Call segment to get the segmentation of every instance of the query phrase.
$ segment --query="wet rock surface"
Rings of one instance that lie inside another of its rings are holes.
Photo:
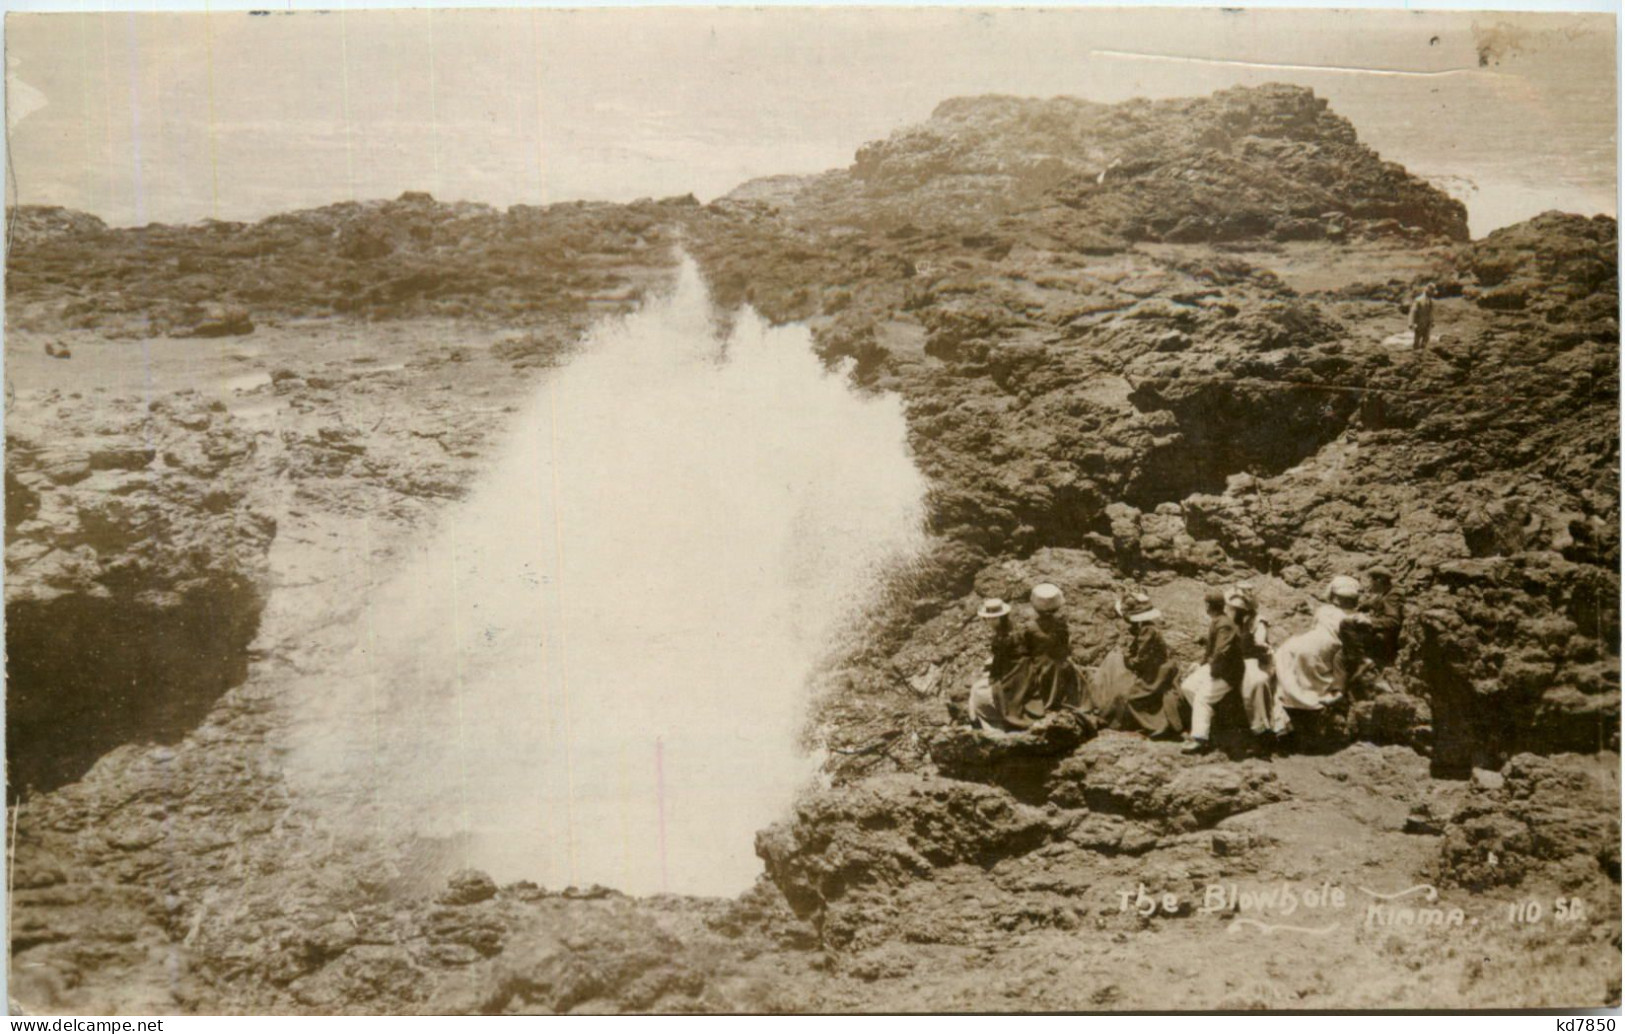
[[[749,184],[721,200],[491,210],[413,195],[234,224],[111,230],[73,212],[19,209],[8,275],[8,367],[43,380],[7,408],[7,588],[14,846],[11,995],[22,1011],[405,1013],[1042,1010],[1592,1006],[1619,1002],[1617,297],[1614,221],[1551,214],[1468,243],[1461,205],[1377,156],[1308,90],[1271,86],[1192,100],[1115,105],[977,97],[944,103],[928,122],[863,149],[847,171]],[[756,840],[766,876],[734,901],[509,884],[467,869],[460,848],[333,819],[284,780],[288,697],[332,676],[366,594],[466,491],[528,388],[569,357],[582,328],[667,282],[679,236],[700,260],[718,302],[810,324],[821,355],[867,389],[899,392],[930,495],[931,546],[907,574],[878,589],[866,636],[820,678],[806,740],[826,756],[825,780]],[[1063,587],[1075,658],[1096,665],[1123,637],[1111,602],[1130,587],[1153,595],[1176,660],[1199,657],[1205,589],[1249,578],[1278,641],[1306,626],[1320,586],[1379,560],[1391,569],[1409,611],[1396,662],[1304,751],[1262,760],[1199,757],[1070,717],[997,741],[952,723],[987,652],[980,598],[1020,599],[1036,580]],[[1380,912],[1425,885],[1428,905],[1479,921],[1443,935]],[[1432,347],[1410,349],[1404,305],[1428,281],[1442,286]],[[1583,900],[1584,922],[1508,923],[1511,905]],[[86,737],[73,765],[36,748],[62,729]],[[213,379],[195,396],[147,382],[196,367]],[[90,700],[64,724],[63,692]]]

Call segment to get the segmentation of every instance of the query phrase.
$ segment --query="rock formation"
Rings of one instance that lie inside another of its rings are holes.
[[[197,723],[225,690],[242,681],[268,586],[266,555],[277,525],[254,494],[256,441],[224,412],[192,395],[160,398],[147,405],[78,398],[9,419],[6,480],[7,751],[11,794],[49,790],[79,777],[103,752],[133,739],[172,742]]]
[[[1084,548],[1119,579],[1261,580],[1301,603],[1332,575],[1387,562],[1412,608],[1395,688],[1415,702],[1385,704],[1416,719],[1365,721],[1368,732],[1420,742],[1414,726],[1430,724],[1439,769],[1460,773],[1524,750],[1595,750],[1618,745],[1617,229],[1613,220],[1549,214],[1464,246],[1460,205],[1368,152],[1348,124],[1300,87],[1225,91],[1205,100],[1117,105],[984,98],[944,103],[928,123],[861,151],[857,164],[764,202],[722,199],[699,224],[701,254],[716,280],[774,317],[812,319],[830,360],[853,359],[857,378],[908,398],[913,448],[936,483],[931,520],[951,561],[929,592],[954,600],[991,560],[1051,547]],[[1276,204],[1242,231],[1152,232],[1134,205],[1186,222],[1209,218],[1172,169],[1195,153],[1234,213],[1246,170],[1279,177],[1262,193]],[[1306,183],[1335,194],[1347,234],[1315,238],[1281,231]],[[1427,281],[1445,286],[1435,347],[1419,354],[1404,347],[1404,304]],[[1131,139],[1139,156],[1102,178],[1081,208],[1056,204],[1057,190]],[[1053,158],[1078,165],[1037,190],[1023,171]],[[1350,283],[1338,268],[1391,267],[1385,284]],[[1219,241],[1218,247],[1126,246],[1129,240]],[[1079,243],[1084,231],[1114,235],[1119,244]]]
[[[61,209],[14,212],[7,329],[24,337],[200,337],[220,348],[309,316],[378,334],[455,319],[456,342],[416,344],[394,372],[290,347],[254,391],[280,406],[277,432],[246,433],[230,415],[183,394],[138,401],[56,397],[7,418],[7,600],[14,842],[13,996],[34,1010],[381,1012],[758,1011],[1593,1006],[1619,1002],[1619,553],[1617,224],[1555,212],[1468,242],[1463,206],[1374,153],[1310,90],[1270,85],[1169,102],[959,98],[826,175],[754,181],[721,200],[494,209],[411,195],[239,223],[115,230]],[[929,551],[877,591],[866,635],[821,678],[806,739],[825,751],[827,779],[756,840],[766,876],[734,902],[506,884],[463,869],[456,843],[399,840],[328,821],[282,779],[279,696],[337,652],[324,635],[352,618],[347,581],[309,589],[289,572],[341,563],[345,528],[387,526],[363,562],[384,564],[462,491],[528,378],[568,359],[577,331],[597,314],[623,311],[667,273],[677,239],[698,258],[719,303],[811,325],[820,354],[861,386],[904,398],[913,453],[931,482]],[[1095,664],[1120,636],[1111,600],[1130,585],[1154,596],[1179,660],[1196,660],[1206,588],[1250,578],[1279,639],[1302,628],[1326,579],[1390,567],[1410,613],[1386,684],[1304,750],[1272,761],[1203,757],[1064,717],[994,744],[952,723],[987,647],[975,610],[983,595],[1019,599],[1036,580],[1063,587],[1078,661]],[[1383,918],[1393,894],[1422,884],[1438,907],[1482,918],[1467,951]],[[1509,904],[1583,900],[1589,919],[1563,927],[1503,922]],[[1411,349],[1404,306],[1426,282],[1441,288],[1433,347]],[[1330,925],[1314,952],[1242,921]],[[1283,920],[1268,887],[1314,888],[1316,904]]]

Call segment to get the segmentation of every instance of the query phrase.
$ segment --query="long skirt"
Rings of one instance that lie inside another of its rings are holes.
[[[1081,669],[1070,660],[1057,661],[1047,658],[1029,658],[1022,659],[1003,679],[993,685],[994,703],[1006,726],[1016,729],[1028,728],[1044,715],[1063,707],[1076,709],[1082,705],[1085,680]]]
[[[1177,696],[1165,682],[1164,688],[1150,687],[1127,667],[1121,650],[1114,650],[1106,656],[1085,694],[1084,707],[1098,716],[1107,728],[1145,733],[1150,736],[1178,736],[1182,730]]]
[[[1301,710],[1320,710],[1332,698],[1341,695],[1344,689],[1345,677],[1340,640],[1336,634],[1324,628],[1318,627],[1287,640],[1275,653],[1275,663],[1278,691],[1286,707]]]
[[[973,725],[985,732],[1002,736],[1006,730],[1004,716],[1000,711],[995,699],[994,686],[988,674],[984,670],[977,678],[973,684],[968,703]]]

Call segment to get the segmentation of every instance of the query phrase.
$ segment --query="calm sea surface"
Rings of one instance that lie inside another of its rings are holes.
[[[1612,17],[1491,13],[1167,10],[731,9],[382,11],[275,16],[142,14],[14,16],[6,24],[14,199],[86,209],[116,224],[255,218],[296,208],[426,189],[437,197],[503,205],[578,199],[626,200],[689,193],[708,200],[753,177],[845,167],[858,146],[924,119],[943,98],[975,94],[1070,95],[1101,101],[1198,95],[1231,86],[1286,80],[1315,88],[1379,151],[1467,202],[1476,234],[1552,209],[1615,214],[1617,189],[1615,35]]]

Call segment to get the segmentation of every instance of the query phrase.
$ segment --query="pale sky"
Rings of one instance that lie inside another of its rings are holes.
[[[415,10],[279,14],[11,14],[6,21],[9,115],[14,173],[7,200],[81,208],[117,225],[260,217],[286,210],[425,189],[441,199],[507,204],[694,194],[709,200],[752,177],[846,166],[859,145],[926,117],[943,98],[969,94],[1074,95],[1100,101],[1204,94],[1231,85],[1287,80],[1314,87],[1382,153],[1463,197],[1478,233],[1552,207],[1613,214],[1617,188],[1614,24],[1612,16],[1382,11],[1050,9],[648,9]]]

